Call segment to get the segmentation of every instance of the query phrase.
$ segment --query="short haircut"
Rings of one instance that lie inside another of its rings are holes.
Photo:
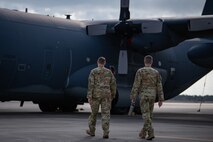
[[[99,57],[97,62],[100,64],[104,65],[106,63],[106,59],[103,57]]]
[[[144,63],[148,64],[152,64],[153,62],[153,57],[150,55],[146,55],[144,58]]]

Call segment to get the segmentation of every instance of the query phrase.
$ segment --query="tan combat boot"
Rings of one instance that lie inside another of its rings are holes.
[[[86,133],[91,136],[94,137],[95,135],[95,133],[90,131],[91,130],[86,130]]]
[[[104,132],[103,137],[103,139],[108,139],[109,137],[109,132]]]
[[[147,134],[147,132],[146,131],[142,129],[140,133],[139,132],[139,136],[141,139],[145,139]]]
[[[150,140],[151,140],[155,138],[154,134],[154,130],[152,129],[151,128],[148,132],[148,137],[145,139]]]

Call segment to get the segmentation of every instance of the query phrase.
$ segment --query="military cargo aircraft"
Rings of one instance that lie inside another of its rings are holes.
[[[93,21],[79,21],[67,19],[59,18],[43,15],[34,14],[1,8],[0,11],[0,101],[20,101],[21,107],[25,101],[31,101],[39,106],[42,112],[69,111],[74,111],[77,105],[87,102],[87,81],[90,70],[97,66],[96,63],[98,56],[104,56],[107,60],[107,67],[114,67],[118,86],[116,97],[113,102],[112,110],[115,112],[127,112],[130,102],[129,97],[135,74],[138,69],[143,66],[143,57],[150,53],[154,58],[154,63],[153,67],[159,71],[162,77],[165,99],[169,99],[175,97],[213,69],[213,14],[213,1],[207,0],[203,10],[202,16],[178,18],[138,19],[130,19],[129,0],[121,0],[120,15],[119,20]]]

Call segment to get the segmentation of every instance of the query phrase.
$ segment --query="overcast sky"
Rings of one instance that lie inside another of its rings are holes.
[[[24,11],[25,8],[28,8],[30,12],[43,14],[47,14],[56,16],[60,17],[64,17],[64,14],[72,14],[72,19],[93,19],[97,20],[108,19],[118,19],[119,15],[120,5],[120,0],[0,0],[0,7],[8,8],[11,9],[15,9]],[[130,3],[131,18],[138,18],[157,17],[180,16],[187,16],[200,15],[202,11],[202,8],[206,0],[131,0]]]
[[[89,20],[93,19],[96,20],[117,19],[119,18],[120,4],[120,0],[0,0],[0,7],[3,8],[15,9],[18,10],[23,11],[28,7],[28,12],[54,16],[59,17],[65,18],[64,14],[72,14],[72,19],[83,20]],[[130,10],[131,14],[130,15],[132,19],[150,18],[170,17],[197,16],[201,15],[205,1],[206,0],[130,0]],[[198,95],[202,94],[205,77],[199,81],[191,87],[182,93],[192,95],[196,94]],[[205,90],[204,91],[204,95],[209,94],[213,94],[213,86],[212,88],[213,80],[213,71],[207,75],[206,82]]]

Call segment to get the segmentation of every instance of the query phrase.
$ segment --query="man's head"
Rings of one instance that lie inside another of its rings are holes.
[[[146,55],[144,58],[144,62],[145,66],[151,66],[153,62],[153,57],[150,55]]]
[[[99,57],[97,61],[97,63],[99,67],[103,67],[106,63],[106,59],[103,57]]]

